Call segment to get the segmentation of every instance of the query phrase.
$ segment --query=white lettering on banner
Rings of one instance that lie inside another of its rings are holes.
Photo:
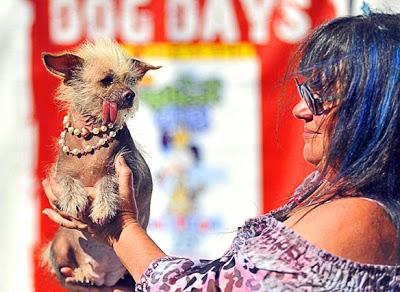
[[[168,38],[172,41],[177,41],[186,42],[194,40],[196,36],[196,32],[198,27],[198,0],[168,0],[166,7],[167,13],[166,30],[166,34]]]
[[[238,30],[238,25],[235,16],[236,15],[233,8],[231,0],[207,0],[204,7],[203,26],[202,37],[204,41],[213,41],[219,36],[222,41],[227,42],[235,42],[239,41]]]
[[[104,36],[112,38],[120,37],[123,42],[139,44],[154,42],[155,28],[153,12],[147,7],[153,0],[49,0],[49,25],[50,39],[54,44],[63,45],[69,45],[74,44],[82,38],[88,38],[93,39]],[[199,0],[167,0],[165,18],[165,29],[166,41],[181,42],[191,42],[197,40],[209,42],[219,39],[223,42],[231,43],[242,41],[237,17],[232,0],[204,0],[203,12],[200,16]],[[272,31],[280,41],[294,43],[301,41],[307,34],[311,28],[311,19],[305,10],[311,7],[311,0],[240,0],[248,25],[249,42],[260,44],[268,44]],[[273,11],[278,8],[282,10],[280,18],[272,20]]]
[[[100,37],[104,37],[115,38],[115,21],[114,12],[115,10],[113,1],[105,0],[87,0],[85,9],[87,20],[87,34],[88,38],[94,39]]]
[[[79,9],[77,0],[50,0],[49,5],[49,13],[50,17],[49,26],[50,40],[54,43],[64,45],[74,43],[78,41],[81,35],[80,26],[80,16],[78,13]]]
[[[307,34],[311,27],[311,20],[309,16],[303,9],[309,8],[311,4],[309,0],[282,0],[282,4],[283,18],[274,23],[274,29],[277,37],[283,41],[290,43],[295,43],[303,39]]]
[[[246,17],[249,23],[249,38],[252,42],[257,43],[267,43],[269,40],[269,28],[270,18],[272,14],[275,1],[273,0],[241,0]]]
[[[153,15],[148,11],[139,11],[137,6],[143,6],[149,4],[150,0],[122,0],[121,11],[121,37],[125,42],[132,43],[143,43],[150,42],[153,38],[154,34],[154,30]]]

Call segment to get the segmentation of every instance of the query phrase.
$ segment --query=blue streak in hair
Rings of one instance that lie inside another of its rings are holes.
[[[368,77],[366,85],[363,94],[366,100],[362,103],[360,112],[358,115],[357,123],[355,126],[355,131],[349,148],[347,154],[343,159],[341,167],[341,172],[349,167],[354,161],[354,156],[358,157],[362,156],[360,152],[360,146],[364,144],[367,138],[368,140],[368,133],[365,133],[365,125],[368,125],[371,121],[371,116],[369,111],[371,104],[373,101],[373,90],[375,86],[376,78],[376,69],[378,61],[378,52],[376,42],[371,45],[369,56],[370,69],[368,73]],[[357,92],[357,88],[355,88],[351,95],[351,97],[356,99],[360,93]]]
[[[300,67],[300,71],[299,73],[303,75],[308,75],[306,74],[311,73],[317,69],[323,69],[328,68],[335,64],[340,64],[338,63],[346,58],[357,56],[356,55],[358,54],[356,53],[360,51],[359,49],[354,49],[356,50],[352,50],[348,53],[334,57],[331,57],[327,59],[323,60],[319,62],[313,62],[313,60],[303,60],[301,65]],[[311,67],[309,63],[313,63]],[[309,57],[312,58],[312,56]]]
[[[395,94],[396,84],[399,78],[400,58],[400,48],[396,47],[393,53],[393,61],[390,72],[386,93],[384,97],[384,101],[382,107],[383,108],[379,111],[380,115],[378,123],[378,128],[382,131],[383,129],[385,117],[387,117],[388,112],[390,108],[392,95]]]
[[[370,7],[370,6],[367,2],[363,1],[363,3],[361,9],[363,13],[364,16],[368,16],[372,14]]]

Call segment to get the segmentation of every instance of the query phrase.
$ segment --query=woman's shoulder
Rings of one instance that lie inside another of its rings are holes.
[[[369,264],[374,264],[393,265],[398,264],[398,256],[399,244],[396,229],[386,211],[380,204],[372,200],[355,197],[332,200],[316,207],[305,208],[293,214],[284,224],[289,227],[302,237],[317,247],[327,251],[335,255],[357,262]]]
[[[279,220],[271,213],[249,220],[239,232],[238,238],[251,233],[237,247],[233,246],[233,253],[252,271],[260,271],[264,277],[263,285],[271,290],[297,290],[301,285],[312,290],[341,291],[397,291],[400,287],[397,279],[400,275],[400,266],[388,250],[396,254],[397,250],[396,232],[383,208],[375,202],[362,199],[347,198],[327,203],[302,214],[294,213],[289,220],[283,222]],[[262,232],[250,232],[256,225],[261,228]]]

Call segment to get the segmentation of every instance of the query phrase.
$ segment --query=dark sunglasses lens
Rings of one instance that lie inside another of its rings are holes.
[[[320,99],[314,99],[315,103],[315,111],[314,115],[319,115],[323,114],[324,111],[323,104]]]
[[[299,91],[302,98],[303,98],[311,112],[315,115],[319,115],[321,114],[319,109],[318,106],[319,104],[313,96],[310,90],[303,84],[299,86]]]

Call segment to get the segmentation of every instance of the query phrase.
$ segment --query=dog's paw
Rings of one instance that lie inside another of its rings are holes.
[[[80,268],[75,268],[73,274],[73,280],[75,284],[82,286],[93,286],[95,283],[94,279],[92,278],[90,274],[86,273],[85,273],[84,269]]]
[[[62,191],[62,195],[56,203],[57,207],[62,211],[70,215],[75,217],[79,215],[86,210],[88,203],[88,199],[87,194],[81,182],[80,181],[69,176],[60,176],[57,178],[60,187]]]
[[[106,223],[115,216],[119,208],[120,202],[119,203],[118,182],[118,178],[115,176],[104,176],[96,185],[98,191],[94,200],[92,204],[90,217],[93,222],[102,225]]]
[[[104,203],[97,203],[97,205],[96,202],[92,205],[92,207],[90,215],[90,219],[95,223],[100,225],[104,225],[106,223],[116,215],[117,209],[115,206],[109,205],[103,202]]]
[[[90,218],[94,224],[103,225],[107,223],[111,218],[103,214],[101,210],[95,210],[90,214]]]
[[[72,195],[71,193],[66,193],[57,200],[56,204],[59,209],[64,212],[72,216],[76,217],[83,212],[86,208],[88,203],[88,199],[86,195],[87,194],[76,194]]]

